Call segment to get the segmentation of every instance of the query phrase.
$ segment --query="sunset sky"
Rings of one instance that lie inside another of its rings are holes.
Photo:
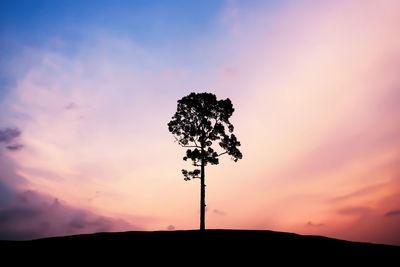
[[[206,228],[261,229],[319,235],[349,240],[400,245],[400,0],[273,1],[14,1],[0,1],[0,239],[22,240],[42,237],[107,231],[199,229],[200,185],[198,180],[184,181],[180,169],[192,169],[190,163],[182,160],[186,150],[175,143],[167,125],[176,109],[178,99],[192,92],[212,92],[220,99],[230,98],[235,109],[232,119],[243,156],[237,163],[223,156],[219,165],[206,167]]]

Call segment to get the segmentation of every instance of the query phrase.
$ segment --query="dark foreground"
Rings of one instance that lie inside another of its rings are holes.
[[[318,236],[305,236],[289,233],[269,231],[247,230],[207,230],[203,232],[195,230],[187,231],[127,232],[115,233],[101,233],[49,238],[27,241],[0,241],[0,250],[5,257],[17,254],[23,259],[25,255],[31,255],[32,261],[54,257],[58,259],[70,260],[76,258],[101,262],[103,258],[108,260],[112,259],[123,262],[130,261],[135,266],[138,260],[144,260],[148,263],[155,262],[174,262],[178,261],[186,262],[188,266],[198,261],[211,263],[220,262],[232,263],[243,262],[273,261],[285,262],[316,262],[320,259],[324,260],[319,263],[324,265],[334,262],[367,262],[372,261],[382,263],[393,259],[397,260],[400,255],[400,247],[367,243],[352,242]]]

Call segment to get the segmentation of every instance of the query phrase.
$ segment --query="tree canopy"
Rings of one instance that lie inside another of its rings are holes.
[[[188,159],[192,160],[193,166],[200,167],[203,161],[204,166],[209,163],[213,165],[219,164],[219,156],[226,154],[230,155],[235,162],[242,158],[242,154],[238,148],[241,144],[233,133],[234,127],[229,120],[235,110],[230,99],[218,100],[214,94],[210,93],[191,93],[178,101],[177,110],[172,119],[168,124],[168,129],[174,136],[179,145],[188,148],[183,160],[187,161]],[[193,178],[199,178],[200,169],[189,171],[183,169],[182,172],[185,180],[189,180]],[[223,152],[218,153],[212,146],[214,142],[218,143]]]

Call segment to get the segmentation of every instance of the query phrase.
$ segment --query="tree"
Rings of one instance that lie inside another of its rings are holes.
[[[233,133],[234,127],[229,120],[234,110],[231,100],[228,98],[224,100],[218,100],[214,94],[210,93],[191,93],[178,101],[177,110],[172,119],[168,124],[169,131],[173,134],[176,141],[180,146],[187,148],[186,155],[182,159],[186,161],[190,158],[194,167],[201,167],[190,171],[182,168],[182,173],[186,182],[192,179],[200,179],[201,185],[200,218],[200,230],[205,230],[205,167],[209,162],[212,166],[219,164],[219,157],[225,154],[230,155],[235,162],[242,158],[242,154],[237,147],[241,145]],[[216,152],[212,146],[214,141],[218,141],[219,146],[224,150],[220,153]],[[224,131],[228,129],[230,135]]]

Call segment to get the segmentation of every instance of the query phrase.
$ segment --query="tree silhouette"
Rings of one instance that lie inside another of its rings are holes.
[[[209,163],[213,165],[219,164],[219,156],[226,154],[230,155],[235,162],[242,158],[242,154],[237,147],[241,145],[233,133],[234,127],[229,120],[234,110],[231,100],[228,98],[224,100],[218,100],[214,94],[210,93],[191,93],[178,101],[177,110],[172,119],[168,124],[168,128],[180,146],[188,148],[183,160],[191,159],[194,166],[201,168],[190,171],[182,168],[182,173],[186,182],[192,179],[200,179],[201,183],[200,220],[200,230],[205,230],[205,166]],[[212,148],[213,142],[216,140],[224,152],[218,153]],[[227,127],[230,135],[225,132]]]

